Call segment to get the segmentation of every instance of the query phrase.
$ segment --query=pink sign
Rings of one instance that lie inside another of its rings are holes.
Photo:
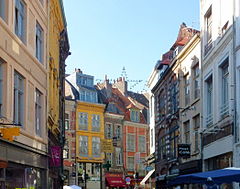
[[[61,166],[61,147],[59,146],[52,146],[50,150],[51,152],[50,166],[54,167],[58,167]]]

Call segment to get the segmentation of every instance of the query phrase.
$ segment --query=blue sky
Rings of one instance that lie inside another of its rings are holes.
[[[128,80],[143,80],[137,83],[129,81],[129,89],[140,93],[145,87],[146,82],[150,75],[154,67],[156,62],[160,59],[161,55],[169,49],[176,39],[180,25],[183,21],[189,26],[199,29],[199,0],[120,0],[63,0],[67,21],[70,44],[72,55],[68,57],[66,71],[68,73],[72,73],[76,67],[82,69],[84,73],[95,76],[95,79],[104,79],[105,75],[110,79],[116,79],[121,76],[123,67],[125,67]]]

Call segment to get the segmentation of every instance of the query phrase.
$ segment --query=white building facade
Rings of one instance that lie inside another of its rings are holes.
[[[201,21],[201,36],[202,80],[201,86],[202,90],[201,96],[202,102],[202,117],[201,122],[202,130],[201,135],[202,139],[203,161],[203,171],[207,171],[229,167],[234,165],[233,158],[234,129],[235,103],[235,79],[234,77],[235,73],[233,45],[234,44],[233,33],[234,29],[233,24],[233,7],[234,3],[233,0],[201,0],[200,23]]]

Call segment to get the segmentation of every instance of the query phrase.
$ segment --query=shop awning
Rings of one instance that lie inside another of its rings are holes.
[[[124,180],[120,177],[106,177],[107,181],[107,186],[112,187],[125,187],[126,185]]]
[[[148,180],[155,170],[155,169],[152,170],[148,172],[148,173],[143,179],[140,183],[141,185],[145,185],[145,182]]]
[[[214,183],[219,185],[220,184],[225,183],[240,182],[240,168],[229,167],[229,168],[222,169],[211,171],[198,173],[192,174],[182,175],[177,177],[171,181],[170,182],[169,184],[171,185],[188,184],[195,184],[193,183],[205,184]]]

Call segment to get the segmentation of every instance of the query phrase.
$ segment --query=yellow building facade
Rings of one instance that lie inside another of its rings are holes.
[[[61,31],[63,31],[65,27],[64,22],[64,15],[62,15],[61,6],[61,4],[59,0],[51,0],[50,2],[49,31],[49,65],[48,86],[49,90],[48,95],[48,127],[54,134],[56,137],[59,133],[59,123],[58,125],[59,116],[59,71],[60,53],[60,49],[59,45],[60,35]]]
[[[64,144],[64,114],[65,110],[64,101],[64,94],[65,64],[65,60],[69,54],[69,46],[66,27],[66,23],[62,0],[50,0],[49,3],[49,22],[48,45],[48,105],[48,117],[47,121],[48,127],[48,143],[50,160],[49,161],[49,187],[54,188],[57,186],[62,186],[65,178],[63,171],[63,161],[62,157]],[[54,157],[59,157],[57,159]]]
[[[103,163],[104,158],[104,154],[101,151],[101,142],[104,138],[104,113],[105,105],[103,104],[99,104],[91,103],[87,102],[77,101],[76,116],[76,152],[77,162],[82,163]],[[85,140],[80,137],[86,137],[84,138],[88,140]],[[99,122],[99,129],[97,129],[98,125]],[[82,121],[85,120],[87,121]]]

